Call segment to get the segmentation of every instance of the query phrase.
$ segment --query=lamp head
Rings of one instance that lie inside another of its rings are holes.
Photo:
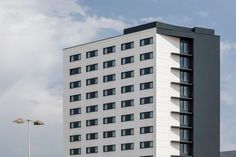
[[[25,123],[23,122],[25,121],[21,118],[19,118],[15,120],[12,122],[19,124]]]
[[[44,125],[44,122],[37,120],[32,123],[35,125]]]

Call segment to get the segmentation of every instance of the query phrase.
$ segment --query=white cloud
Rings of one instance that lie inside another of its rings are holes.
[[[236,91],[235,76],[233,73],[229,73],[228,75],[223,75],[221,79],[221,102],[223,105],[227,105],[234,106],[236,105],[236,99],[235,95]]]
[[[222,41],[220,47],[221,45],[221,54],[224,55],[231,54],[235,54],[236,52],[236,42],[224,41]]]
[[[168,15],[166,16],[161,16],[155,17],[149,16],[151,17],[146,17],[140,18],[138,23],[144,23],[156,21],[168,23],[176,25],[190,26],[192,23],[192,18],[188,16],[184,15]]]
[[[40,119],[44,120],[47,125],[39,129],[32,130],[36,134],[33,139],[33,144],[37,145],[37,149],[42,150],[34,154],[35,157],[63,156],[62,149],[62,55],[62,48],[89,41],[97,38],[99,32],[104,29],[109,30],[120,31],[126,26],[122,20],[103,17],[94,15],[88,12],[89,8],[80,5],[72,0],[7,0],[0,0],[0,47],[1,51],[0,64],[1,77],[0,86],[0,104],[1,108],[0,112],[1,134],[5,136],[1,138],[0,147],[2,156],[14,156],[21,157],[25,156],[26,145],[25,133],[24,127],[16,126],[10,122],[15,118],[22,116],[25,118]],[[10,141],[8,143],[2,141]],[[35,146],[32,150],[36,150]]]
[[[150,22],[159,21],[163,20],[163,18],[159,17],[145,17],[143,18],[142,19],[141,17],[140,22],[146,23]]]
[[[232,115],[232,118],[228,118],[228,119],[221,120],[221,133],[220,131],[221,137],[221,146],[220,150],[223,151],[235,150],[236,148],[235,140],[236,136],[235,138],[235,132],[236,128],[235,126],[236,122],[234,117]]]

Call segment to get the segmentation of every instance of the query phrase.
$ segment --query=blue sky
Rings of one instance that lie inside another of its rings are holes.
[[[98,39],[121,34],[123,29],[127,27],[157,20],[172,24],[192,27],[197,26],[215,28],[217,34],[221,35],[221,150],[227,150],[236,149],[236,86],[235,82],[236,76],[236,61],[236,39],[235,37],[236,31],[235,27],[236,23],[235,11],[236,1],[232,0],[223,1],[219,0],[181,0],[120,0],[116,1],[106,0],[25,0],[20,1],[12,0],[0,0],[0,42],[0,69],[1,73],[0,84],[0,122],[1,126],[0,131],[0,156],[9,157],[15,156],[19,157],[23,157],[27,155],[27,129],[25,125],[14,125],[11,121],[18,117],[37,119],[44,121],[46,125],[42,127],[32,127],[32,155],[35,157],[50,157],[52,156],[63,157],[62,110],[62,48],[71,46]]]

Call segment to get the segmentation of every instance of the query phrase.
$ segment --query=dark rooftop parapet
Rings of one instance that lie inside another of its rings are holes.
[[[156,22],[153,22],[141,25],[128,28],[124,29],[124,35],[127,34],[133,33],[149,29],[153,28],[160,29],[172,30],[176,31],[187,32],[191,32],[200,34],[211,35],[215,35],[215,31],[212,29],[197,27],[192,28],[184,27],[177,26],[168,24],[155,21]]]

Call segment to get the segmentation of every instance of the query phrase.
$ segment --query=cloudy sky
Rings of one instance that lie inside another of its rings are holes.
[[[35,119],[39,119],[46,122],[45,127],[32,127],[32,152],[34,157],[63,157],[62,120],[62,48],[89,41],[121,34],[123,28],[139,24],[157,20],[173,24],[187,26],[196,26],[208,27],[216,29],[217,34],[221,35],[221,150],[227,150],[236,149],[236,84],[234,80],[236,79],[236,61],[236,40],[235,36],[236,32],[236,10],[235,12],[236,0],[230,0],[225,1],[217,0],[177,0],[80,0],[0,0],[0,69],[1,73],[0,82],[0,156],[7,157],[25,157],[27,154],[27,129],[25,125],[18,125],[11,123],[15,118],[20,117]]]

